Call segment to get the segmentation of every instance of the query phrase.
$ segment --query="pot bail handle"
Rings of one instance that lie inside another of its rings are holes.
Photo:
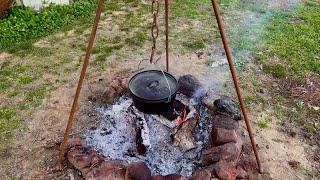
[[[171,100],[171,97],[172,93],[170,85],[168,80],[162,68],[158,65],[154,63],[150,63],[152,64],[157,67],[158,67],[158,69],[162,72],[163,76],[166,81],[167,85],[167,87],[169,90],[169,95],[167,101],[168,104]]]

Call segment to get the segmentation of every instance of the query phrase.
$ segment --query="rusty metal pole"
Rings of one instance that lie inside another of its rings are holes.
[[[78,101],[86,71],[89,64],[89,60],[92,50],[92,49],[96,34],[98,25],[100,19],[101,13],[104,7],[104,0],[99,0],[98,6],[96,11],[96,15],[94,21],[90,37],[89,38],[85,57],[84,59],[82,68],[77,87],[75,95],[71,109],[66,129],[65,131],[63,140],[60,146],[60,150],[57,162],[58,167],[61,167],[61,164],[65,151],[69,135],[71,133],[72,125],[74,118],[74,114],[75,114]]]
[[[260,173],[262,172],[261,167],[261,165],[256,145],[254,137],[252,131],[252,129],[245,106],[242,96],[240,88],[238,83],[236,70],[235,69],[230,49],[229,48],[227,39],[226,34],[224,30],[224,26],[220,13],[217,1],[215,0],[211,0],[213,8],[217,21],[224,48],[227,58],[230,70],[233,80],[237,95],[241,108],[244,118],[249,136],[251,141],[252,147],[254,152],[258,167]]]
[[[169,45],[168,32],[169,34],[168,29],[169,29],[168,25],[169,27],[168,22],[168,12],[169,14],[168,9],[168,0],[165,0],[165,31],[166,41],[165,39],[166,45],[166,69],[168,73],[169,69],[169,49],[168,45],[169,47],[168,43]]]

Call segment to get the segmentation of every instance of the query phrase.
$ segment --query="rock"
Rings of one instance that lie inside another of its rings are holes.
[[[236,144],[231,142],[220,146],[210,148],[210,149],[204,151],[201,156],[202,162],[205,165],[209,165],[215,162],[217,162],[221,160],[226,160],[224,161],[235,163],[238,161],[240,154],[241,151],[240,150],[237,146]]]
[[[295,169],[298,168],[298,167],[300,164],[301,163],[295,160],[290,160],[292,161],[288,161],[288,163],[291,167]]]
[[[68,151],[67,156],[67,158],[70,163],[77,169],[81,171],[83,168],[90,167],[91,163],[91,160],[88,153],[88,149],[87,149],[83,147],[73,147]]]
[[[121,94],[125,91],[124,90],[121,84],[121,80],[117,79],[114,79],[110,84],[110,86],[118,93],[116,94]]]
[[[242,114],[237,105],[230,97],[226,96],[222,96],[221,99],[218,99],[214,101],[214,105],[216,109],[217,113],[228,116],[232,117],[235,120],[242,120]]]
[[[216,128],[214,127],[212,131],[212,143],[215,145],[221,145],[229,142],[233,142],[236,143],[237,141],[237,136],[235,130],[231,130],[220,128]]]
[[[217,163],[215,168],[215,172],[219,179],[220,178],[222,180],[235,180],[238,174],[239,174],[237,169],[229,163],[228,163],[224,161],[221,161]]]
[[[201,84],[198,79],[193,76],[189,74],[188,75],[184,75],[179,78],[178,83],[178,91],[183,94],[187,96],[192,97],[197,90],[201,87]]]
[[[230,117],[223,115],[216,115],[213,120],[213,126],[216,128],[220,128],[232,130],[235,130],[239,128],[239,122],[234,120]]]
[[[121,79],[120,83],[122,88],[125,90],[123,91],[128,91],[129,89],[129,84],[130,78],[125,78]]]
[[[125,180],[126,168],[123,164],[122,161],[112,160],[109,161],[106,161],[101,163],[100,166],[98,166],[94,168],[89,172],[86,174],[85,178],[88,179],[95,179],[120,180]]]
[[[77,146],[73,147],[68,151],[67,158],[70,163],[84,175],[88,173],[90,170],[90,168],[92,165],[101,163],[103,160],[103,158],[98,154],[94,151],[82,146]]]
[[[85,144],[84,140],[82,138],[76,137],[74,138],[70,138],[68,142],[69,143],[67,143],[69,148],[76,146],[84,146]]]
[[[119,79],[116,79],[112,80],[112,81],[109,86],[114,88],[115,89],[119,88],[120,86],[121,88],[121,83]]]
[[[245,171],[252,171],[257,169],[258,168],[256,162],[253,161],[255,160],[241,160],[238,165],[242,167]]]
[[[165,177],[160,175],[156,175],[158,176],[152,176],[152,180],[165,180]]]
[[[101,98],[101,101],[104,103],[111,103],[118,94],[117,93],[115,89],[111,87],[107,87],[103,94]]]
[[[210,99],[209,97],[202,97],[201,101],[202,105],[204,105],[209,111],[210,112],[215,112],[216,111],[215,107],[213,103]]]
[[[125,177],[126,180],[151,180],[151,172],[150,170],[144,162],[138,162],[130,164],[127,167],[127,169]]]
[[[172,135],[172,140],[173,144],[180,147],[180,148],[183,152],[187,152],[189,150],[193,149],[197,147],[197,144],[194,137],[194,131],[197,123],[199,119],[199,115],[197,112],[194,116],[189,119],[188,119],[183,123],[181,128],[177,130],[177,132],[176,133]]]
[[[97,101],[95,100],[97,100],[95,96],[91,95],[88,96],[88,101],[95,102]]]
[[[195,171],[192,176],[191,180],[210,180],[211,178],[211,172],[208,170],[204,170],[206,169],[200,170],[199,169]]]
[[[185,180],[187,179],[183,176],[179,174],[169,174],[171,175],[167,175],[163,178],[166,180]]]
[[[236,169],[237,169],[238,173],[237,178],[242,179],[248,179],[249,176],[247,172],[242,168],[238,166]]]

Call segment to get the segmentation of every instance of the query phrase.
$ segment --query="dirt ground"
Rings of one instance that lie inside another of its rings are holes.
[[[54,46],[55,50],[51,59],[65,55],[74,58],[63,65],[65,72],[61,75],[53,75],[47,72],[37,81],[53,83],[53,88],[50,94],[43,99],[41,105],[24,111],[21,115],[23,120],[20,127],[14,131],[13,136],[4,153],[1,154],[0,177],[4,179],[72,179],[77,176],[77,172],[67,168],[62,171],[56,171],[54,164],[58,153],[56,143],[62,140],[80,71],[80,68],[73,69],[83,57],[84,53],[78,46],[85,43],[86,35],[79,36],[72,30],[66,33],[59,33],[40,40],[36,45],[41,47],[52,46],[51,42],[58,39]],[[299,136],[292,137],[281,129],[282,125],[272,108],[266,107],[258,102],[248,108],[261,158],[264,175],[256,175],[256,179],[312,179],[312,175],[317,176],[317,163],[309,156],[316,148]],[[231,79],[226,63],[221,42],[216,40],[208,46],[195,52],[185,52],[181,53],[175,50],[170,53],[170,72],[177,77],[184,74],[193,74],[202,81],[212,96],[212,100],[221,95],[228,95],[235,96]],[[96,66],[90,66],[82,92],[74,125],[71,136],[81,136],[92,124],[96,123],[94,116],[90,116],[93,110],[88,96],[101,94],[106,86],[114,76],[133,73],[137,68],[139,61],[149,56],[150,42],[148,42],[137,50],[132,51],[129,47],[125,47],[108,57],[108,61],[104,71],[98,71]],[[101,20],[97,38],[118,35],[123,36],[118,25],[112,25],[113,19],[106,17]],[[247,83],[257,72],[259,68],[253,63],[249,62],[240,74],[241,85]],[[271,0],[266,2],[272,8],[286,9],[300,1],[277,1]],[[233,20],[226,18],[227,29],[230,33],[235,30],[231,27],[243,27],[243,22],[247,20],[243,13],[240,17],[240,21],[234,24]],[[9,58],[18,61],[32,59],[32,55],[28,55],[22,58],[18,56],[13,57],[5,53],[0,53],[0,63]],[[261,128],[258,124],[258,120],[271,118],[267,128]],[[292,160],[300,161],[301,165],[298,169],[293,169],[287,162]],[[243,121],[241,125],[243,138],[249,140]],[[271,93],[265,91],[264,96],[268,98],[273,98]],[[158,64],[164,65],[164,53]],[[243,89],[245,95],[249,93],[250,89]],[[199,23],[195,23],[190,26],[200,27]],[[91,29],[87,29],[82,34],[88,34]],[[5,96],[0,96],[0,101],[5,100]],[[208,64],[208,59],[213,59],[212,63]],[[97,58],[95,53],[91,59]],[[262,74],[259,78],[266,79]],[[64,84],[58,81],[63,79]],[[44,59],[50,60],[49,56]],[[72,51],[73,46],[76,50]]]

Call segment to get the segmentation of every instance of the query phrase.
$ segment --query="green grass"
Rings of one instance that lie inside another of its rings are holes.
[[[306,126],[308,132],[312,134],[313,134],[317,133],[317,129],[314,124],[308,123]]]
[[[24,49],[28,47],[35,40],[48,35],[59,30],[63,30],[70,29],[74,23],[79,21],[84,22],[91,21],[91,18],[95,11],[97,4],[98,0],[80,0],[76,1],[70,5],[50,5],[46,7],[39,12],[37,12],[30,8],[19,6],[15,6],[8,12],[8,17],[0,21],[0,49],[8,49],[11,51],[16,51],[20,49]]]
[[[184,45],[186,48],[186,49],[190,51],[194,51],[199,50],[205,48],[205,44],[203,40],[202,39],[198,39],[200,40],[197,40],[185,43]]]
[[[19,119],[15,117],[15,111],[12,109],[7,107],[4,107],[0,108],[0,141],[1,141],[5,140],[9,138],[11,134],[11,131],[17,127],[18,127],[19,123]]]
[[[289,12],[280,12],[275,14],[271,19],[272,19],[270,23],[267,27],[267,32],[264,36],[266,43],[267,54],[269,59],[275,56],[281,60],[275,62],[273,61],[266,61],[265,71],[279,78],[285,78],[290,77],[297,80],[305,78],[305,74],[309,72],[320,74],[320,53],[319,49],[320,39],[320,1],[310,0],[303,5]]]
[[[19,82],[24,85],[24,84],[28,84],[32,82],[33,80],[33,78],[27,75],[20,77]]]
[[[270,120],[262,119],[264,120],[260,120],[258,121],[258,125],[260,128],[264,128],[263,129],[268,127]]]

